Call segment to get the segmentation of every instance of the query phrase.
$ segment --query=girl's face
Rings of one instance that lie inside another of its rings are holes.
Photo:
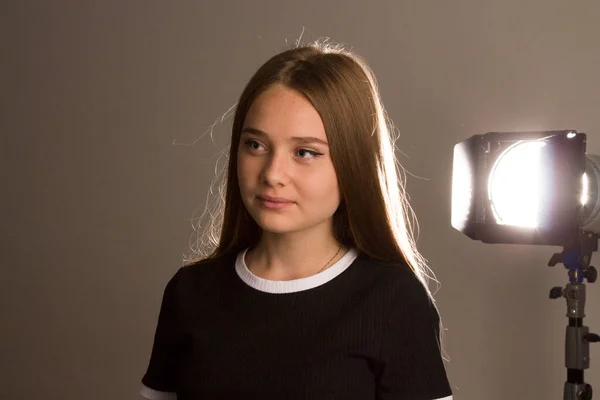
[[[312,230],[331,230],[333,215],[340,203],[340,196],[336,173],[330,157],[325,130],[320,116],[309,100],[300,93],[282,85],[275,85],[255,99],[246,115],[238,148],[237,171],[242,200],[251,216],[264,231],[280,234]],[[272,202],[264,200],[264,196],[277,197],[284,202]]]

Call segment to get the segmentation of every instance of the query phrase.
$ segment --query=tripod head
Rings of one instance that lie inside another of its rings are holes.
[[[568,271],[569,281],[565,287],[555,287],[550,290],[550,299],[556,299],[563,296],[566,300],[569,324],[566,328],[565,353],[565,363],[567,370],[567,381],[565,382],[563,400],[591,400],[593,393],[592,386],[584,381],[584,370],[590,368],[589,343],[600,341],[600,336],[589,332],[589,328],[583,325],[583,319],[585,315],[586,288],[584,279],[593,284],[597,278],[597,269],[590,265],[592,254],[598,250],[599,235],[581,230],[571,245],[565,246],[562,252],[554,254],[547,265],[552,267],[559,263],[563,264]]]

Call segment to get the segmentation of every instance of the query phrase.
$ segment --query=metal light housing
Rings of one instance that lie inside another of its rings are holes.
[[[491,132],[473,136],[455,145],[454,150],[452,178],[452,226],[472,239],[487,243],[563,245],[582,229],[596,233],[600,232],[600,157],[586,155],[586,134],[570,130],[555,131],[515,132]]]

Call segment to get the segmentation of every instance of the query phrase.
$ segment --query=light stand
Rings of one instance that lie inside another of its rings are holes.
[[[589,332],[589,328],[583,325],[583,320],[585,316],[586,286],[583,282],[585,278],[590,283],[594,283],[597,278],[597,269],[590,265],[592,253],[598,250],[599,236],[592,233],[581,231],[575,243],[565,247],[561,253],[554,254],[549,262],[548,266],[554,266],[558,263],[562,263],[568,271],[569,281],[565,287],[555,287],[550,290],[550,299],[565,297],[567,305],[567,315],[570,324],[566,327],[565,350],[565,365],[567,369],[567,381],[565,382],[563,400],[591,400],[593,393],[592,386],[584,381],[584,370],[590,367],[589,342],[600,342],[600,336]]]
[[[568,323],[565,340],[565,363],[567,374],[563,396],[564,400],[591,400],[593,393],[592,386],[584,381],[584,371],[590,367],[590,343],[600,341],[600,335],[589,332],[589,327],[582,325],[585,314],[586,290],[585,280],[593,284],[597,278],[597,269],[589,265],[593,252],[598,251],[600,235],[600,155],[591,155],[586,152],[587,134],[571,130],[522,132],[489,132],[472,136],[454,145],[452,176],[452,226],[470,238],[486,243],[560,246],[563,250],[551,258],[548,265],[563,264],[568,271],[568,282],[565,287],[555,287],[550,290],[550,299],[566,298]]]

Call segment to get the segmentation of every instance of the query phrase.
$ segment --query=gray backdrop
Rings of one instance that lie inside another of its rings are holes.
[[[561,399],[565,376],[564,359],[565,300],[548,300],[549,288],[567,283],[566,269],[545,266],[556,247],[486,245],[470,240],[450,227],[450,181],[453,144],[469,136],[493,130],[575,129],[589,133],[588,153],[600,154],[600,47],[599,2],[542,0],[366,1],[2,1],[0,5],[1,84],[0,147],[1,162],[0,375],[1,399],[137,399],[138,385],[148,363],[163,287],[180,265],[192,231],[190,219],[202,211],[217,159],[209,158],[228,144],[231,118],[215,126],[212,139],[200,136],[232,106],[255,69],[271,55],[292,45],[302,34],[303,42],[325,36],[346,44],[369,61],[377,75],[387,110],[401,132],[401,161],[409,172],[408,190],[421,227],[418,244],[443,285],[437,297],[447,330],[448,370],[456,400]],[[586,325],[600,332],[598,309],[600,286],[589,285]],[[600,364],[595,357],[600,349],[592,347],[592,366],[586,380],[600,388]]]

